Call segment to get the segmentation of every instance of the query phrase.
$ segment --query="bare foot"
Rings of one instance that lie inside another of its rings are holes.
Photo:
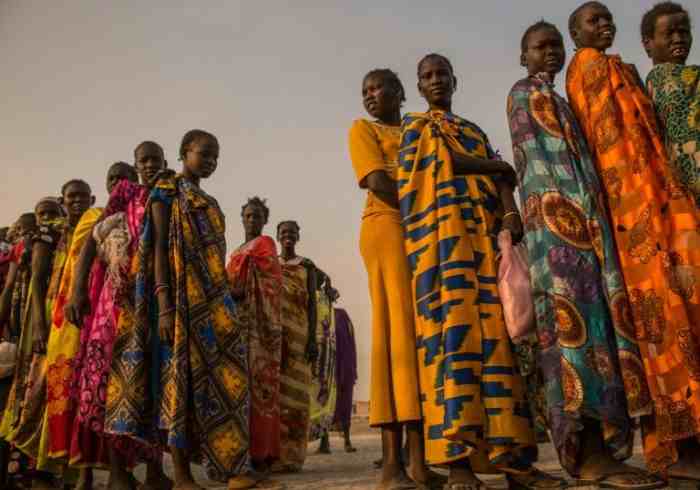
[[[668,468],[668,478],[673,479],[695,480],[700,481],[700,461],[695,458],[688,458],[686,454],[685,457],[681,458],[673,465]]]
[[[78,480],[75,485],[74,490],[92,490],[93,486],[93,474],[92,469],[88,468],[84,468],[80,470]]]
[[[415,481],[411,480],[400,465],[384,465],[382,468],[382,476],[379,482],[375,488],[375,490],[389,490],[412,489],[416,488]]]
[[[107,486],[107,490],[135,490],[138,482],[129,472],[125,471],[111,471],[110,473],[109,480]]]
[[[353,453],[357,451],[357,449],[353,446],[351,442],[346,442],[344,448],[345,448],[345,452],[349,453]]]
[[[484,483],[478,479],[470,467],[462,466],[457,467],[451,467],[450,470],[446,487],[452,490],[473,489],[485,488]]]

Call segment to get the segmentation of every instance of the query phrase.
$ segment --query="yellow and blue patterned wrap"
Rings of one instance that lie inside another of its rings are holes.
[[[518,372],[509,338],[505,326],[497,288],[496,235],[501,226],[502,206],[494,178],[483,175],[454,175],[450,151],[487,159],[496,157],[486,136],[479,127],[451,113],[432,111],[427,113],[410,113],[403,118],[399,162],[398,186],[407,257],[411,271],[423,416],[426,442],[426,458],[429,464],[446,464],[469,457],[475,472],[492,472],[498,468],[513,471],[526,471],[537,454],[530,414],[523,382]]]

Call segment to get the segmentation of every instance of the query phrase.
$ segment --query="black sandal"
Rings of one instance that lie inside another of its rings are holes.
[[[506,476],[509,490],[546,490],[567,488],[569,483],[564,479],[555,477],[536,468],[532,468],[531,472],[525,473],[507,473]]]

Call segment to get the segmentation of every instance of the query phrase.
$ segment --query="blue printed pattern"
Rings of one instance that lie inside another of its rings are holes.
[[[443,464],[469,457],[476,471],[489,471],[498,467],[524,471],[537,456],[529,409],[523,384],[516,367],[510,341],[505,328],[496,282],[496,233],[501,225],[502,208],[494,179],[484,175],[458,176],[453,173],[450,151],[491,159],[496,157],[484,133],[475,125],[452,114],[434,111],[426,114],[408,114],[403,120],[399,162],[399,194],[407,257],[410,265],[415,308],[422,404],[425,424],[426,456],[429,464]]]

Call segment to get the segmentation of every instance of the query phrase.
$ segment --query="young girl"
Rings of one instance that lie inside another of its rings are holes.
[[[282,278],[274,239],[262,234],[269,217],[269,210],[264,200],[254,196],[241,207],[241,215],[246,241],[232,253],[226,268],[233,295],[236,300],[236,317],[247,330],[248,363],[250,374],[251,413],[250,418],[250,453],[255,469],[264,475],[268,472],[271,464],[280,459],[280,367],[282,331],[280,320],[280,297]]]
[[[618,462],[632,455],[633,433],[632,417],[636,417],[648,402],[648,391],[625,385],[624,380],[635,379],[627,375],[625,359],[639,356],[635,343],[622,333],[627,325],[628,300],[616,255],[612,233],[601,197],[602,191],[587,144],[570,107],[554,90],[554,79],[564,66],[565,52],[562,34],[551,24],[541,21],[528,28],[522,39],[521,63],[527,70],[529,76],[515,84],[508,97],[508,113],[516,166],[520,181],[520,196],[525,215],[525,241],[528,247],[531,278],[536,307],[541,369],[546,382],[545,391],[552,436],[562,464],[569,474],[582,479],[604,481],[606,485],[641,488],[640,471]],[[659,484],[655,479],[649,479],[649,489]],[[573,391],[569,386],[581,386]]]
[[[421,411],[418,384],[418,362],[415,348],[416,342],[410,284],[411,279],[404,248],[396,184],[401,112],[401,105],[405,98],[403,86],[395,73],[387,69],[377,69],[366,74],[362,82],[363,106],[374,120],[359,119],[354,122],[349,132],[349,151],[359,187],[367,190],[367,198],[361,226],[360,249],[368,275],[368,283],[372,307],[372,342],[370,382],[370,426],[380,428],[382,436],[382,476],[378,488],[388,489],[417,482],[421,485],[427,484],[428,474],[425,466],[421,428]],[[408,436],[409,456],[407,477],[401,459],[402,434],[405,427]]]
[[[281,265],[282,285],[280,300],[282,335],[282,349],[280,387],[281,445],[280,467],[288,471],[301,471],[306,458],[310,421],[310,406],[311,364],[317,355],[316,338],[316,268],[311,260],[297,255],[296,246],[300,238],[300,228],[296,221],[283,221],[277,225],[277,239],[281,248],[279,259]]]
[[[201,130],[192,130],[184,135],[180,148],[183,169],[181,174],[159,179],[151,192],[145,211],[146,216],[138,252],[135,309],[136,322],[148,326],[145,332],[140,329],[132,334],[142,336],[134,344],[137,349],[122,351],[121,362],[148,375],[144,362],[145,334],[157,343],[153,392],[146,385],[134,386],[130,402],[136,410],[129,412],[116,408],[108,420],[109,431],[148,436],[146,428],[153,425],[146,402],[154,401],[156,409],[156,427],[163,432],[172,455],[176,489],[201,489],[192,479],[190,460],[205,461],[210,478],[231,483],[236,487],[255,485],[255,480],[232,480],[249,468],[248,443],[248,418],[249,404],[247,358],[244,333],[233,320],[234,306],[226,279],[225,258],[224,216],[216,200],[201,189],[200,182],[211,176],[218,166],[219,144],[213,135]],[[109,398],[115,394],[110,379]]]
[[[610,10],[598,2],[588,2],[577,9],[570,17],[570,33],[578,49],[568,69],[566,85],[568,96],[596,162],[610,213],[621,267],[630,301],[628,329],[620,333],[638,342],[641,359],[631,355],[619,358],[630,386],[645,388],[648,384],[651,395],[638,411],[652,416],[642,417],[644,452],[650,471],[700,479],[700,454],[694,440],[700,433],[700,385],[697,380],[700,373],[700,291],[696,286],[700,277],[700,251],[695,244],[700,242],[700,218],[694,202],[679,187],[669,165],[651,101],[645,92],[634,67],[623,63],[619,56],[604,54],[612,45],[616,30]],[[679,446],[680,441],[687,441],[691,447]]]
[[[642,40],[648,56],[652,59],[654,67],[647,77],[647,87],[655,105],[657,114],[662,123],[666,145],[673,172],[679,183],[695,200],[696,206],[700,207],[700,65],[685,65],[692,46],[691,20],[688,13],[681,5],[671,2],[663,2],[656,5],[644,15],[641,25]]]
[[[71,289],[72,294],[65,308],[65,317],[71,322],[82,327],[79,353],[76,357],[72,386],[77,400],[70,442],[70,464],[82,467],[103,467],[110,464],[110,489],[129,488],[134,479],[126,470],[134,465],[138,457],[146,458],[149,464],[144,488],[161,488],[167,481],[162,473],[160,452],[148,451],[126,438],[112,437],[104,432],[106,390],[111,370],[115,340],[118,331],[130,333],[133,329],[133,311],[128,311],[132,306],[129,296],[134,289],[134,272],[132,267],[138,246],[148,192],[148,185],[156,174],[166,167],[163,149],[156,143],[147,141],[138,145],[134,151],[135,167],[119,161],[111,167],[107,177],[107,187],[110,197],[101,219],[94,227],[82,250]],[[101,260],[92,265],[97,254]],[[139,175],[145,185],[138,185]],[[123,371],[115,370],[116,377]]]
[[[534,468],[537,452],[523,381],[518,375],[497,292],[495,235],[502,228],[508,229],[517,241],[522,234],[522,227],[512,194],[515,175],[510,165],[497,159],[485,135],[478,126],[452,113],[452,97],[457,85],[451,63],[443,56],[431,53],[418,63],[418,90],[430,105],[427,113],[409,113],[403,117],[399,155],[399,206],[403,220],[406,252],[411,271],[425,429],[426,459],[430,465],[447,465],[450,471],[447,489],[482,488],[474,472],[500,470],[506,473],[511,488],[554,488],[562,486],[564,482],[547,476]]]

